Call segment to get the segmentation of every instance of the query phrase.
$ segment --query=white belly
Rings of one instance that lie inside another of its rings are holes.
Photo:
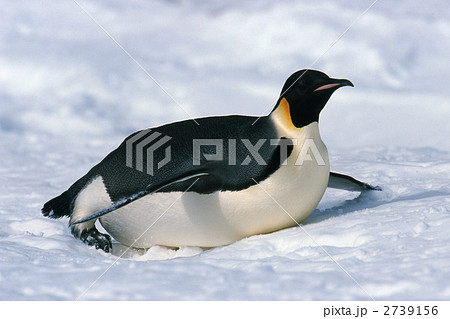
[[[244,190],[235,192],[225,191],[205,195],[189,192],[158,193],[146,196],[100,218],[100,222],[110,235],[125,245],[144,248],[154,245],[214,247],[229,244],[235,241],[252,235],[266,233],[293,226],[301,222],[313,212],[323,195],[327,186],[329,174],[329,164],[327,150],[320,137],[316,123],[312,123],[299,131],[298,138],[299,144],[307,138],[312,139],[324,161],[324,165],[318,165],[317,159],[311,154],[311,160],[305,160],[301,166],[295,164],[300,152],[301,145],[297,145],[288,160],[288,164],[282,166],[267,179]]]

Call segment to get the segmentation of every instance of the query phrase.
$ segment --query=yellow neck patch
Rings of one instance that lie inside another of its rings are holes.
[[[290,112],[290,106],[288,101],[283,97],[279,103],[277,108],[276,109],[273,113],[274,119],[278,124],[290,130],[293,129],[299,129],[293,125],[293,124]]]

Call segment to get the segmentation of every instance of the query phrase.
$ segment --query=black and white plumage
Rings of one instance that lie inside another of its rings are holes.
[[[107,251],[112,247],[110,235],[100,233],[94,225],[97,218],[112,237],[125,245],[141,248],[147,248],[153,245],[214,247],[228,244],[251,235],[271,232],[295,225],[301,222],[313,212],[323,195],[327,186],[355,191],[361,191],[375,188],[345,175],[330,172],[327,149],[321,139],[318,128],[319,114],[335,90],[343,86],[354,86],[350,81],[330,78],[322,72],[311,70],[301,70],[288,77],[274,109],[269,115],[258,118],[250,116],[219,116],[187,120],[156,127],[148,131],[167,137],[164,147],[171,147],[170,159],[150,175],[129,165],[129,142],[138,140],[144,131],[136,132],[125,139],[120,146],[108,155],[62,194],[46,203],[42,210],[44,215],[53,218],[70,217],[70,226],[73,234],[88,244]],[[221,156],[217,157],[218,149],[213,145],[202,145],[201,154],[193,152],[193,141],[222,140]],[[154,163],[161,163],[168,154],[163,152],[154,152]],[[304,146],[307,141],[312,148],[306,154]],[[140,165],[144,168],[148,163],[144,160]]]

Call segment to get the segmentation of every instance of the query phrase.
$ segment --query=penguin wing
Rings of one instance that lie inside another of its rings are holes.
[[[78,220],[71,223],[71,225],[83,223],[100,217],[120,208],[129,204],[145,196],[160,191],[169,186],[178,183],[193,180],[195,181],[185,190],[185,192],[189,190],[195,183],[199,178],[204,177],[210,175],[209,173],[198,171],[194,171],[169,178],[157,183],[152,184],[148,186],[144,189],[132,195],[118,201],[108,207],[95,212],[83,218]]]
[[[133,202],[147,195],[159,192],[195,192],[201,194],[209,194],[220,190],[237,191],[250,187],[255,181],[260,182],[276,171],[287,157],[291,154],[293,147],[289,142],[283,154],[281,144],[273,144],[272,139],[278,138],[277,133],[272,124],[265,119],[261,119],[255,126],[251,127],[253,117],[229,116],[231,117],[198,119],[200,128],[188,121],[174,123],[147,131],[147,135],[157,131],[160,135],[172,137],[165,145],[175,151],[171,154],[171,159],[165,165],[158,169],[157,174],[150,175],[126,165],[128,141],[139,135],[139,131],[131,135],[114,151],[88,173],[90,177],[95,176],[101,176],[111,199],[114,203],[109,207],[105,208],[72,223],[74,224],[82,223],[98,218]],[[219,159],[209,159],[205,157],[218,152],[215,145],[206,144],[202,149],[202,155],[197,159],[192,152],[193,140],[204,141],[205,137],[209,141],[222,141],[223,145],[222,151],[224,155]],[[154,162],[159,163],[164,160],[164,152],[154,152]],[[229,145],[229,140],[233,141],[239,141],[233,150]],[[230,162],[230,156],[234,154],[234,163]],[[223,142],[223,135],[227,137],[228,141]],[[267,138],[260,140],[260,135]],[[287,139],[282,136],[279,140]],[[230,131],[230,127],[236,128]]]
[[[236,169],[230,170],[230,166],[226,165],[222,162],[206,162],[199,166],[186,171],[178,170],[177,173],[150,184],[138,191],[115,202],[110,206],[95,212],[92,214],[71,223],[71,225],[83,223],[100,217],[131,203],[147,195],[158,192],[169,191],[183,191],[181,192],[194,191],[206,194],[217,190],[224,186],[231,190],[244,189],[253,184],[252,182],[259,181],[265,178],[275,171],[281,164],[283,157],[280,156],[280,147],[275,147],[271,155],[271,159],[263,171],[257,172],[237,166],[237,173],[232,174]],[[232,188],[229,184],[230,175],[238,175],[250,171],[250,178],[245,178],[242,184],[235,185],[236,189]],[[287,150],[287,157],[292,153],[292,147]]]
[[[369,184],[360,181],[350,176],[334,172],[330,172],[329,180],[328,183],[328,187],[331,188],[340,189],[350,191],[359,191],[361,192],[367,190],[376,190],[381,192],[382,188],[378,186],[373,186]]]
[[[183,192],[192,191],[205,194],[213,192],[223,188],[230,190],[244,189],[254,184],[252,182],[263,180],[277,169],[281,164],[283,157],[280,156],[280,146],[272,149],[271,159],[267,165],[263,166],[265,170],[257,171],[253,170],[246,166],[232,166],[226,165],[223,161],[215,162],[206,162],[198,166],[184,171],[178,168],[177,173],[173,173],[159,180],[149,184],[141,189],[116,201],[110,206],[71,223],[71,225],[83,223],[100,217],[131,203],[147,195],[154,193],[168,191],[179,191]],[[240,184],[229,183],[233,175],[244,175],[249,174]],[[287,157],[292,153],[292,147],[287,150]],[[234,167],[234,169],[229,168]]]

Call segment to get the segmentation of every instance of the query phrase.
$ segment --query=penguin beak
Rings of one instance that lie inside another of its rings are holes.
[[[330,89],[334,88],[335,89],[346,86],[349,86],[354,87],[353,83],[350,81],[346,79],[329,79],[333,81],[332,82],[321,86],[315,89],[313,92]]]

